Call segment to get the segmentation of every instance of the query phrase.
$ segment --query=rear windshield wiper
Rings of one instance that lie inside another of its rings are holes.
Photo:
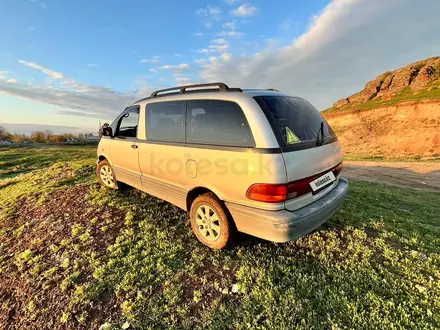
[[[321,146],[324,142],[324,121],[322,121],[320,125],[320,127],[317,134],[316,143],[317,146]],[[320,132],[321,134],[321,140],[320,137]]]

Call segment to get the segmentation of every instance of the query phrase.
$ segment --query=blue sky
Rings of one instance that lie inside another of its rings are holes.
[[[440,54],[440,23],[436,15],[440,10],[440,2],[436,0],[421,0],[419,5],[409,0],[318,0],[312,1],[296,0],[268,1],[258,0],[166,1],[116,0],[112,1],[58,0],[2,0],[0,22],[0,123],[47,125],[55,125],[54,130],[66,130],[66,126],[72,126],[78,131],[96,130],[98,120],[109,121],[127,105],[136,89],[134,98],[147,95],[155,89],[196,82],[219,80],[238,87],[275,87],[288,93],[304,96],[321,109],[329,106],[336,100],[360,89],[365,82],[381,72],[395,68],[412,61]],[[423,15],[414,15],[414,9],[423,8]]]

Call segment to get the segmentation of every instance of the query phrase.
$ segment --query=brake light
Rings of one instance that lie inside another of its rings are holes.
[[[258,201],[271,203],[284,202],[287,198],[287,184],[255,184],[250,186],[246,194],[247,198]]]
[[[312,189],[309,183],[319,176],[312,176],[314,177],[307,178],[289,183],[288,184],[287,186],[288,190],[288,199],[293,198],[295,198],[306,194],[312,192]]]
[[[249,187],[246,194],[248,199],[264,202],[274,203],[286,201],[286,200],[299,197],[313,191],[310,185],[310,183],[329,171],[332,171],[336,178],[340,174],[343,168],[343,164],[342,162],[333,168],[326,171],[307,178],[285,184],[255,184]]]
[[[335,176],[336,177],[340,174],[343,168],[343,164],[342,162],[339,164],[333,169],[332,170]]]

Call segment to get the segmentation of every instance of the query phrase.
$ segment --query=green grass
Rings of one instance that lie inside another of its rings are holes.
[[[328,113],[342,112],[354,110],[367,110],[382,107],[390,106],[395,105],[402,102],[409,101],[416,101],[432,99],[440,99],[440,83],[436,83],[431,87],[435,87],[431,90],[427,90],[420,92],[416,93],[408,89],[408,88],[398,95],[390,100],[384,101],[382,99],[372,100],[366,102],[361,104],[352,105],[348,105],[337,109],[332,107],[322,111],[323,114]]]
[[[23,291],[35,289],[39,297],[29,296],[21,304],[20,316],[30,329],[46,322],[56,328],[83,329],[98,328],[102,324],[116,330],[128,325],[141,329],[433,329],[440,328],[440,216],[438,211],[440,194],[419,192],[363,182],[351,183],[348,197],[339,213],[317,231],[294,242],[277,244],[243,235],[235,247],[222,251],[212,251],[197,242],[191,231],[186,213],[174,206],[134,190],[122,192],[101,189],[95,184],[82,186],[87,191],[81,206],[91,214],[97,210],[103,214],[89,219],[72,219],[62,238],[50,242],[26,241],[38,229],[39,223],[17,219],[17,206],[23,198],[40,198],[41,189],[31,187],[33,180],[45,178],[43,206],[56,194],[93,181],[93,156],[74,161],[65,151],[52,158],[49,152],[45,155],[50,163],[39,167],[37,162],[30,173],[0,179],[0,206],[4,215],[0,223],[0,298],[3,279],[13,277],[17,286],[23,283]],[[58,169],[68,166],[80,170],[84,167],[83,176],[76,181],[54,184]],[[12,298],[0,300],[0,327],[8,328],[2,321],[12,304]],[[33,149],[15,149],[5,152],[10,156],[17,154],[21,160],[31,156]],[[55,308],[42,305],[42,301],[55,295],[60,302]],[[6,180],[19,180],[15,184],[4,186]],[[238,284],[238,293],[230,293],[234,284]],[[15,196],[11,204],[9,196]]]

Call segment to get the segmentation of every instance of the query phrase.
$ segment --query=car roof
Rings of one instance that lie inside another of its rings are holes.
[[[243,95],[244,94],[252,97],[257,96],[289,96],[284,94],[273,88],[267,89],[251,89],[231,88],[227,85],[221,82],[216,82],[214,83],[208,83],[192,85],[179,86],[155,91],[149,96],[134,102],[133,105],[140,104],[141,102],[154,100],[181,99],[186,99],[189,94],[193,96],[208,98],[212,98],[213,94],[221,93],[223,96],[228,95],[230,96],[239,94]]]

